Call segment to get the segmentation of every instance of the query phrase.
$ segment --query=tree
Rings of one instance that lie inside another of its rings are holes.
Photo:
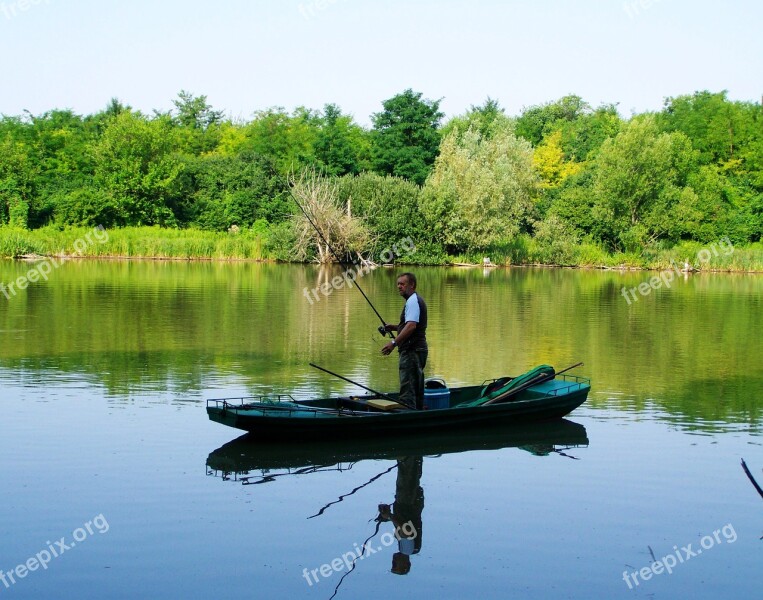
[[[672,212],[677,205],[695,202],[690,195],[695,193],[686,183],[696,158],[689,140],[683,133],[660,133],[653,115],[632,119],[615,138],[607,140],[603,145],[596,159],[596,174],[593,188],[595,199],[594,215],[604,228],[601,235],[615,248],[640,249],[651,241],[671,237],[669,224],[674,218]]]
[[[108,199],[108,204],[102,207],[105,225],[164,225],[173,226],[177,224],[175,212],[179,198],[183,195],[180,185],[180,174],[184,165],[175,152],[177,142],[174,136],[172,123],[165,117],[148,120],[139,113],[125,111],[111,121],[100,139],[94,144],[93,151],[96,160],[94,182]]]
[[[569,161],[565,161],[561,143],[562,137],[561,129],[545,137],[542,143],[535,148],[533,155],[533,163],[540,177],[539,185],[541,189],[551,189],[559,187],[565,179],[580,172],[584,168],[582,164]]]
[[[295,215],[295,225],[298,240],[295,250],[296,257],[303,260],[311,256],[320,263],[330,263],[339,260],[352,260],[353,255],[358,255],[372,246],[372,237],[370,231],[361,220],[352,216],[339,202],[335,180],[322,177],[313,169],[305,169],[298,175],[289,178],[292,192],[309,219],[301,211]]]
[[[206,130],[211,126],[221,123],[224,115],[223,111],[219,111],[213,110],[212,106],[207,103],[207,96],[203,95],[195,97],[189,92],[182,90],[178,93],[178,99],[172,100],[177,112],[175,119],[181,126],[202,130]]]
[[[315,113],[303,107],[297,108],[291,116],[283,108],[275,107],[257,112],[253,121],[245,126],[246,139],[239,148],[240,151],[250,151],[257,155],[269,157],[273,162],[281,175],[285,176],[292,172],[296,172],[307,166],[316,164],[314,147],[318,132]]]
[[[566,160],[581,162],[593,159],[606,139],[616,136],[620,129],[623,122],[619,115],[615,104],[605,104],[592,111],[588,111],[571,121],[567,120],[559,122],[556,130],[561,131],[561,146]]]
[[[0,139],[0,223],[8,223],[13,226],[26,228],[29,223],[30,207],[33,201],[35,181],[39,173],[29,156],[29,149],[23,142],[14,140],[10,136]]]
[[[530,142],[533,146],[537,146],[547,134],[557,127],[561,121],[572,122],[590,111],[590,106],[577,95],[568,95],[557,101],[524,109],[522,114],[517,120],[516,135],[524,138]]]
[[[383,102],[383,111],[372,115],[374,168],[379,173],[403,177],[420,185],[424,183],[436,158],[441,138],[438,129],[443,113],[439,111],[440,101],[422,100],[422,94],[407,90]]]
[[[281,177],[277,173],[270,160],[250,153],[242,153],[235,155],[224,155],[212,154],[192,159],[189,164],[186,175],[192,180],[188,186],[194,190],[189,206],[185,207],[184,219],[205,229],[226,230],[232,226],[249,227],[256,221],[262,219],[272,224],[289,218],[293,208]]]
[[[315,158],[318,166],[324,174],[331,176],[341,176],[347,174],[356,174],[368,167],[368,158],[370,151],[370,143],[364,130],[353,122],[352,116],[344,115],[336,104],[326,104],[323,113],[317,120],[318,129],[314,145]]]
[[[337,180],[337,196],[340,202],[352,215],[362,219],[376,236],[376,247],[369,248],[373,254],[392,248],[405,238],[411,238],[417,246],[423,246],[430,237],[425,231],[424,220],[419,208],[420,187],[414,183],[398,177],[381,175],[366,172],[356,176],[348,175]]]
[[[506,114],[497,101],[488,97],[482,106],[473,106],[463,115],[454,117],[442,127],[441,134],[444,139],[455,129],[459,137],[466,133],[470,128],[476,130],[482,139],[490,139],[496,133],[512,125],[513,121]]]
[[[433,171],[422,191],[421,209],[438,239],[452,251],[484,249],[497,242],[509,240],[517,234],[533,209],[532,199],[535,187],[535,176],[532,163],[532,149],[529,143],[516,137],[512,127],[507,125],[487,139],[483,138],[477,129],[471,128],[461,137],[455,129],[444,139]]]

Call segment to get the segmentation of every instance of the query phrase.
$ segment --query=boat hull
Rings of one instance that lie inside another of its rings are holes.
[[[462,407],[456,406],[435,410],[339,414],[316,413],[301,415],[297,412],[282,413],[246,408],[239,409],[229,406],[206,406],[210,420],[251,433],[259,439],[293,441],[295,437],[326,439],[397,435],[416,435],[422,432],[462,428],[476,428],[497,423],[521,423],[542,421],[562,418],[584,403],[591,385],[578,384],[566,393],[539,397],[520,398],[510,402],[481,406]]]

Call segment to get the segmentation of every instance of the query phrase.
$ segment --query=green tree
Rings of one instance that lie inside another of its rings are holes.
[[[27,118],[3,116],[0,120],[0,222],[22,227],[33,226],[35,221],[35,212],[40,184],[41,162],[31,115]]]
[[[537,146],[547,134],[551,133],[562,122],[573,122],[590,110],[590,106],[577,95],[568,95],[556,101],[547,104],[530,107],[525,109],[517,120],[516,129],[516,135],[529,141],[533,146]]]
[[[665,131],[680,131],[688,137],[699,154],[701,164],[717,163],[734,159],[750,133],[745,112],[740,104],[728,101],[726,92],[714,93],[703,91],[688,95],[666,99],[664,109],[658,116],[658,122]]]
[[[528,141],[517,139],[510,124],[486,139],[482,137],[477,129],[470,129],[460,137],[455,129],[443,140],[434,169],[422,191],[421,209],[437,238],[451,251],[484,249],[498,242],[512,240],[532,214],[536,180],[532,162],[532,149]]]
[[[601,237],[617,249],[639,250],[650,242],[671,237],[670,223],[676,206],[695,203],[694,192],[686,183],[694,164],[695,156],[688,138],[682,133],[660,133],[653,115],[632,119],[615,138],[607,140],[603,145],[596,159],[596,172],[593,189],[595,200],[594,215],[602,227]]]
[[[181,134],[177,139],[183,150],[193,155],[197,155],[212,151],[220,141],[220,126],[223,121],[224,112],[216,110],[207,102],[207,96],[194,96],[189,92],[182,90],[178,94],[178,98],[172,101],[175,107],[175,113],[172,117],[172,121],[179,127]]]
[[[270,160],[250,153],[243,153],[231,156],[213,154],[191,159],[184,175],[191,180],[186,187],[194,190],[190,203],[184,210],[182,219],[205,229],[226,230],[232,226],[251,227],[257,219],[273,223],[285,220],[292,212],[294,208],[283,180],[277,173]]]
[[[482,106],[473,106],[463,115],[454,117],[442,127],[441,134],[443,139],[455,130],[459,138],[470,129],[476,130],[482,139],[491,139],[496,133],[514,125],[512,119],[508,117],[497,101],[488,97]]]
[[[94,181],[106,198],[105,205],[100,208],[104,225],[159,225],[174,226],[178,224],[175,212],[179,198],[183,196],[180,176],[184,163],[176,154],[177,141],[171,121],[165,117],[149,120],[138,113],[125,111],[113,119],[93,148],[96,163]]]
[[[318,128],[314,145],[314,150],[317,166],[328,176],[341,176],[347,174],[356,174],[369,167],[370,141],[364,130],[353,122],[352,116],[344,115],[336,104],[327,104],[317,120]]]
[[[356,176],[348,175],[337,180],[337,195],[338,199],[347,212],[363,220],[374,234],[375,247],[369,248],[373,255],[391,248],[407,237],[411,238],[416,246],[424,246],[430,237],[426,232],[424,221],[418,206],[420,187],[410,181],[394,176],[384,176],[373,173],[363,173]]]
[[[439,124],[444,115],[439,109],[440,101],[422,100],[422,94],[408,89],[403,92],[383,102],[383,111],[372,115],[374,168],[379,173],[403,177],[420,185],[424,183],[437,156],[440,141]]]
[[[248,151],[258,155],[267,157],[272,160],[280,174],[285,176],[304,167],[315,164],[315,143],[318,133],[317,118],[315,113],[303,107],[297,108],[291,116],[281,108],[277,107],[256,113],[254,120],[244,127],[245,138],[238,147],[238,151]]]
[[[587,111],[573,120],[566,120],[560,122],[557,130],[561,131],[561,146],[566,160],[578,162],[583,162],[594,158],[606,139],[616,136],[620,129],[623,122],[619,115],[615,104],[608,104],[591,111]]]

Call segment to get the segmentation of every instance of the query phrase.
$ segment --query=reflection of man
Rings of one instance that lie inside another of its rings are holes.
[[[398,331],[397,338],[387,343],[381,350],[382,354],[389,355],[397,346],[399,352],[400,402],[421,411],[424,406],[424,369],[427,361],[428,349],[426,338],[427,320],[427,308],[425,303],[416,291],[417,282],[414,273],[402,273],[397,280],[397,287],[400,294],[406,301],[398,325],[385,324],[385,331]]]
[[[379,505],[380,520],[391,521],[395,527],[395,535],[398,540],[398,552],[394,553],[392,560],[392,573],[403,575],[409,573],[411,566],[410,556],[419,553],[422,543],[422,513],[424,506],[424,494],[420,482],[422,474],[423,458],[419,456],[398,459],[398,469],[396,487],[395,501],[392,506],[384,504]]]

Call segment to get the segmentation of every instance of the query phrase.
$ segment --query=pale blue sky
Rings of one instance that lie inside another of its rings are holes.
[[[54,108],[70,108],[81,114],[98,111],[114,96],[140,110],[168,110],[179,89],[207,95],[210,103],[235,118],[249,119],[254,111],[273,106],[318,108],[333,101],[366,125],[383,100],[410,87],[432,99],[443,98],[441,108],[451,117],[492,96],[513,115],[525,107],[576,93],[593,105],[618,101],[622,115],[661,108],[664,97],[704,90],[728,90],[732,99],[760,101],[763,90],[763,4],[757,0],[539,0],[535,2],[438,0],[268,0],[133,0],[118,2],[87,0],[0,0],[0,114],[20,114],[25,108],[35,114]]]

